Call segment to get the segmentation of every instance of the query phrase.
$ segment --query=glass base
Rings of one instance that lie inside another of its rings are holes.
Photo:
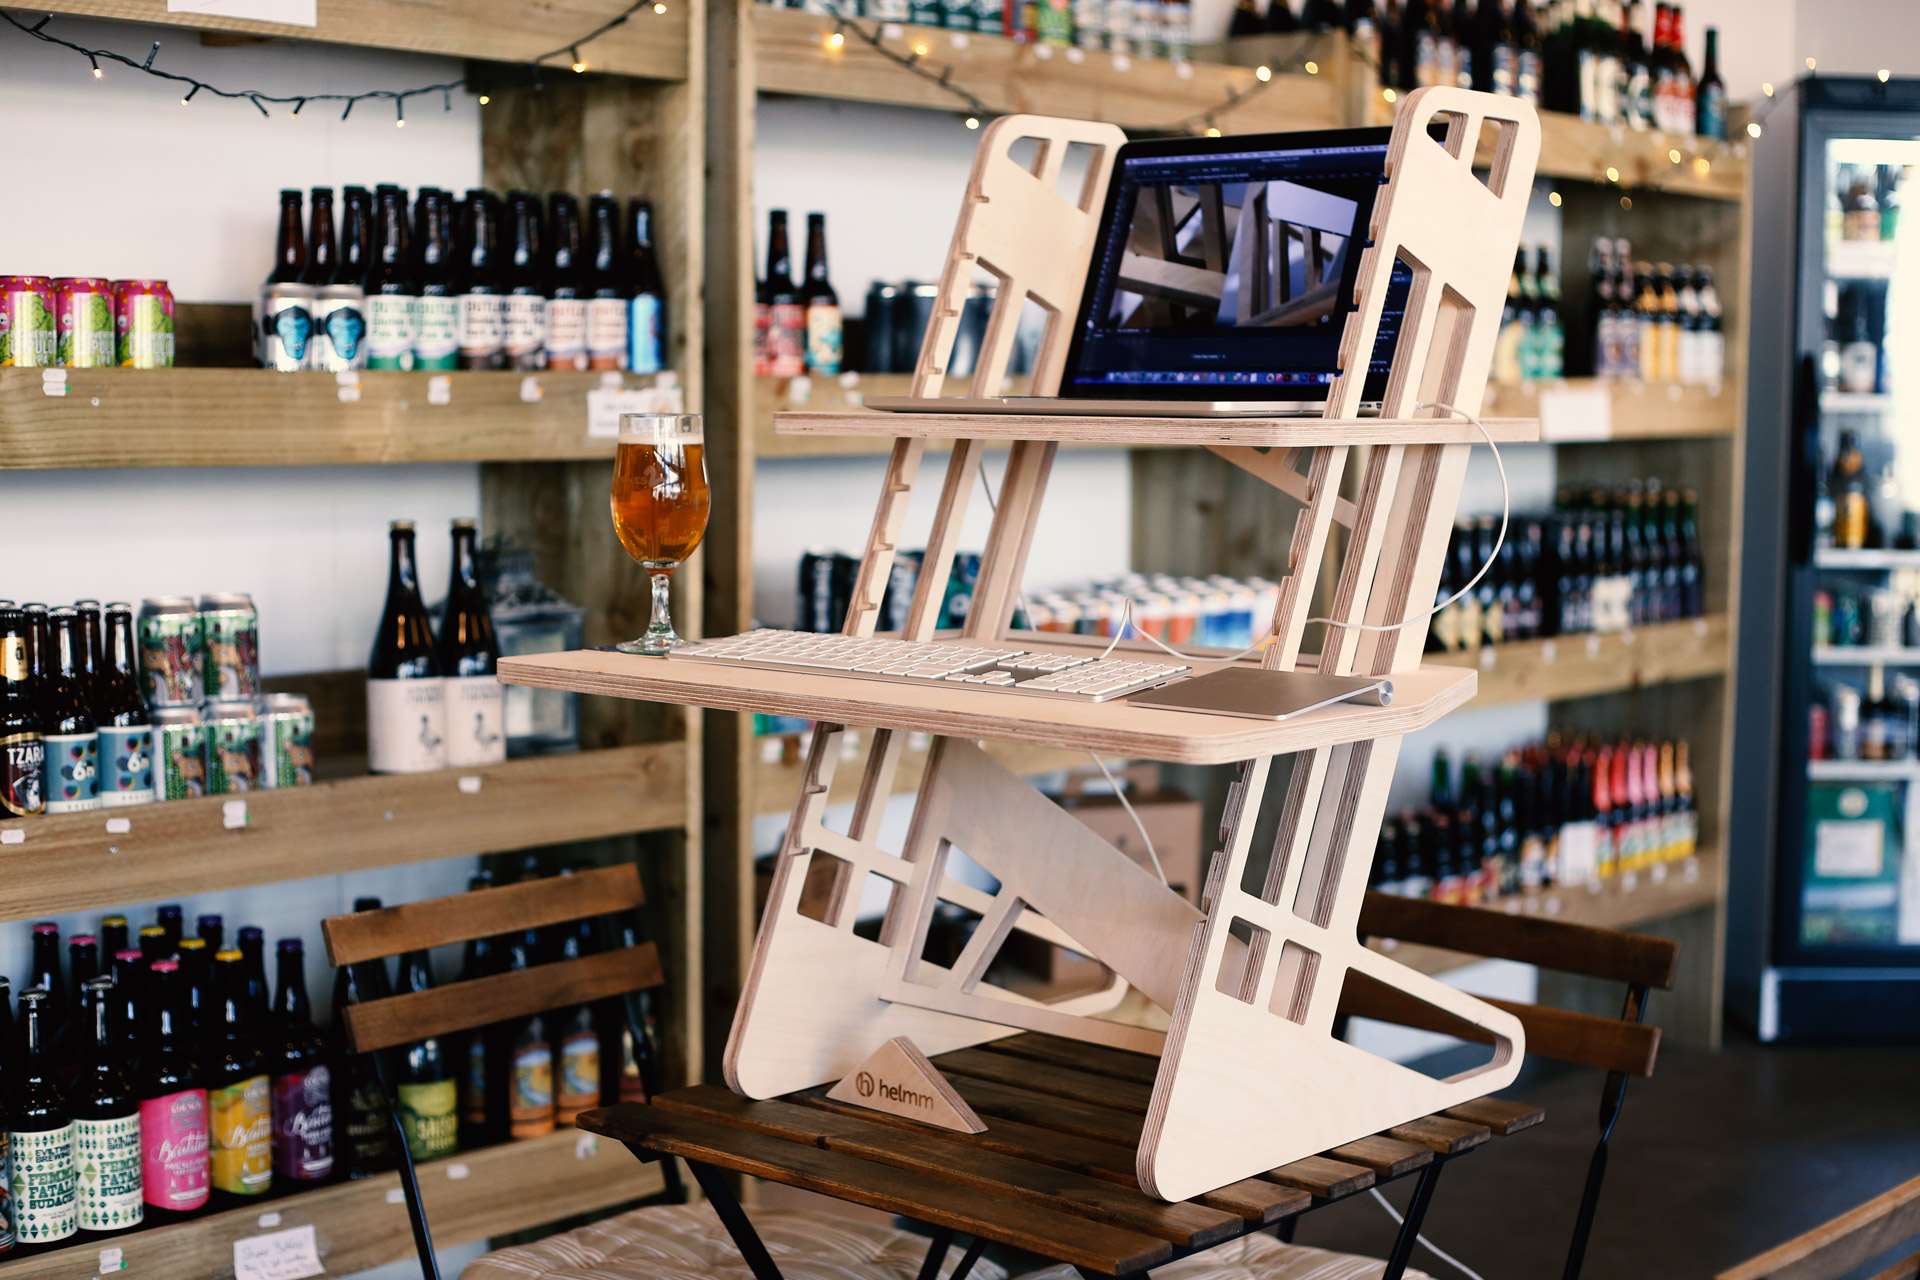
[[[618,652],[647,656],[666,656],[674,650],[688,647],[692,642],[681,638],[670,630],[663,636],[657,636],[650,631],[639,639],[617,643],[614,647]]]

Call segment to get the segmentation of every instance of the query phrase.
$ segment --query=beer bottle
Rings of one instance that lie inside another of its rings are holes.
[[[469,189],[458,211],[456,226],[457,259],[460,270],[459,300],[459,368],[470,370],[489,370],[504,368],[505,304],[501,296],[502,277],[499,244],[499,209],[497,199],[486,189]]]
[[[120,951],[127,950],[129,943],[129,932],[127,918],[123,915],[111,915],[101,919],[97,935],[100,941],[103,963],[110,963]]]
[[[154,758],[152,728],[138,678],[140,658],[134,641],[132,605],[117,601],[106,606],[104,653],[93,696],[93,711],[97,726],[100,764],[98,791],[102,807],[119,807],[148,803],[154,799]]]
[[[224,933],[223,916],[217,913],[203,913],[196,918],[196,936],[201,939],[216,952],[222,948]]]
[[[320,287],[332,283],[338,266],[333,211],[333,192],[331,187],[311,188],[311,209],[307,247],[307,264],[299,278],[301,283]]]
[[[1683,605],[1683,617],[1694,618],[1704,615],[1704,563],[1703,552],[1698,533],[1698,498],[1695,489],[1687,488],[1680,492],[1680,532],[1684,555],[1681,571],[1681,585]]]
[[[536,370],[546,367],[546,347],[548,323],[548,285],[540,198],[530,191],[509,192],[508,203],[512,248],[507,261],[503,348],[506,367],[517,370]]]
[[[502,1044],[498,1027],[482,1027],[469,1030],[464,1044],[461,1083],[460,1121],[462,1145],[487,1145],[507,1139],[506,1119],[506,1046]],[[500,949],[490,937],[468,939],[458,981],[468,982],[499,972]],[[469,892],[491,888],[492,875],[483,870],[469,878]]]
[[[170,959],[174,957],[173,949],[168,945],[165,928],[158,924],[151,924],[138,929],[138,946],[144,960],[149,965],[164,959]]]
[[[221,948],[211,946],[206,940],[196,937],[181,939],[174,958],[180,968],[182,992],[180,1019],[184,1031],[199,1052],[209,1046],[219,1033],[218,1015],[213,990],[213,957]]]
[[[238,949],[219,951],[214,962],[220,1033],[217,1042],[209,1047],[207,1063],[208,1106],[213,1187],[223,1204],[242,1204],[270,1189],[272,1174],[271,1088],[263,1065],[260,1044],[249,1018],[247,960]]]
[[[111,1233],[139,1225],[143,1219],[142,1160],[139,1106],[120,1064],[110,1025],[114,985],[110,977],[93,977],[82,984],[79,1011],[87,1030],[87,1046],[77,1075],[69,1091],[74,1128],[74,1162],[77,1175],[76,1198],[78,1228],[85,1233]]]
[[[505,1037],[509,1053],[508,1115],[510,1136],[514,1138],[537,1137],[553,1131],[555,1123],[554,1071],[551,1030],[547,1014],[535,1013],[509,1023]],[[506,970],[517,971],[532,967],[545,958],[537,929],[528,929],[514,936],[507,948]]]
[[[407,250],[405,195],[398,187],[381,186],[376,193],[373,254],[363,281],[368,329],[368,369],[411,369],[419,319],[418,297]]]
[[[374,960],[336,968],[331,1027],[331,1077],[337,1083],[334,1094],[341,1108],[340,1140],[336,1145],[336,1160],[347,1179],[361,1179],[395,1166],[391,1138],[391,1120],[387,1097],[380,1085],[371,1055],[350,1052],[345,1011],[349,1004],[386,997],[390,990],[385,960]],[[379,898],[356,898],[353,908],[356,912],[381,909]]]
[[[824,226],[824,214],[811,212],[808,216],[808,241],[806,253],[805,280],[802,292],[806,338],[806,361],[808,372],[815,375],[831,376],[840,373],[843,354],[843,321],[836,294],[829,281]]]
[[[611,1007],[603,1015],[603,1035],[601,1047],[601,1104],[616,1102],[645,1102],[658,1095],[663,1086],[663,1062],[659,1034],[660,1008],[656,990],[640,989],[609,998]],[[630,909],[610,919],[610,931],[619,948],[638,946],[644,939],[639,913]]]
[[[334,1167],[333,1142],[332,1076],[326,1062],[322,1035],[314,1023],[305,983],[303,946],[300,938],[284,938],[277,942],[278,983],[274,1003],[274,1021],[269,1059],[273,1142],[272,1163],[275,1183],[287,1189],[298,1189],[330,1178]]]
[[[629,204],[625,293],[628,297],[627,348],[627,368],[632,372],[642,374],[658,373],[666,367],[667,326],[664,283],[655,252],[652,229],[652,207],[650,201],[635,198]]]
[[[60,955],[60,937],[58,924],[43,921],[35,923],[32,930],[31,964],[26,990],[38,989],[47,992],[49,998],[42,1014],[48,1035],[47,1049],[52,1052],[66,1017],[68,1005]]]
[[[458,1086],[439,1037],[428,1037],[406,1046],[396,1087],[396,1104],[410,1154],[416,1161],[439,1158],[453,1153],[458,1143]],[[400,990],[404,993],[426,992],[434,987],[428,952],[419,949],[402,956]]]
[[[805,374],[805,326],[804,309],[793,282],[786,210],[771,210],[766,280],[762,287],[762,301],[767,309],[766,351],[768,376],[794,378]]]
[[[587,342],[588,368],[607,370],[623,368],[627,353],[628,304],[622,286],[619,256],[619,203],[610,191],[603,191],[588,200],[587,254],[584,288],[587,300]]]
[[[167,955],[175,952],[184,933],[184,915],[182,905],[175,903],[167,903],[156,906],[155,923],[163,930]]]
[[[549,369],[578,370],[587,368],[587,301],[583,295],[582,238],[578,199],[566,192],[554,192],[549,196],[548,227],[550,244],[547,361]]]
[[[34,987],[20,996],[23,1058],[9,1092],[7,1115],[8,1144],[11,1154],[11,1188],[15,1204],[17,1241],[22,1245],[41,1245],[69,1238],[77,1229],[72,1117],[56,1080],[53,1050],[54,1019],[50,1015],[59,1001],[46,990]]]
[[[112,972],[114,984],[112,1027],[119,1056],[123,1066],[131,1070],[144,1051],[150,1048],[147,1010],[157,1005],[149,996],[152,972],[138,950],[124,947],[112,953]]]
[[[0,754],[0,818],[38,815],[45,811],[45,744],[39,711],[32,693],[29,659],[29,626],[26,614],[14,609],[0,610]]]
[[[268,284],[295,282],[302,280],[308,265],[307,247],[302,227],[303,199],[300,190],[289,189],[280,191],[280,213],[274,266],[267,279]]]
[[[78,667],[82,642],[75,609],[63,607],[50,610],[51,649],[44,698],[44,720],[46,751],[45,781],[46,811],[50,814],[91,811],[101,807],[97,792],[98,766],[98,731]]]
[[[68,972],[71,1000],[63,1011],[63,1025],[57,1047],[57,1063],[63,1080],[69,1079],[88,1054],[92,1016],[84,1009],[87,983],[100,975],[98,941],[93,935],[79,934],[68,939]]]
[[[449,195],[436,189],[422,189],[415,203],[415,273],[419,288],[418,327],[413,348],[415,369],[447,370],[458,367],[459,335],[459,309],[454,272],[454,248]]]
[[[97,685],[103,665],[102,609],[99,601],[91,599],[75,601],[73,607],[78,617],[82,643],[79,651],[81,682],[83,690],[90,701],[97,697]]]
[[[44,727],[47,716],[46,698],[51,647],[48,605],[39,603],[28,603],[19,607],[25,616],[29,695],[39,712]]]
[[[390,573],[388,591],[368,667],[368,734],[370,770],[377,773],[429,772],[446,766],[444,684],[427,615],[419,593],[412,521],[395,521],[390,527]]]
[[[5,1123],[0,1121],[0,1172],[6,1176],[0,1176],[0,1257],[12,1254],[16,1243],[14,1224],[16,1219],[15,1208],[11,1192],[10,1155]],[[0,976],[0,1076],[4,1076],[10,1085],[14,1068],[13,1046],[15,1041],[15,1031],[11,1009],[10,984],[4,976]]]
[[[181,1018],[181,988],[178,964],[170,960],[152,965],[154,1020],[151,1041],[133,1077],[134,1092],[139,1101],[143,1193],[149,1221],[165,1222],[187,1217],[208,1204],[210,1189],[209,1098],[196,1048],[187,1038]]]
[[[556,1009],[549,1015],[554,1037],[555,1077],[555,1117],[557,1124],[571,1125],[581,1113],[599,1105],[602,1097],[602,1074],[600,1025],[606,1021],[603,1013],[590,1003]],[[592,918],[584,918],[558,927],[558,961],[578,959],[599,951]],[[561,874],[574,874],[576,869],[570,867]]]
[[[475,521],[459,518],[452,522],[452,559],[451,578],[436,646],[439,669],[444,673],[447,765],[467,766],[497,763],[506,760],[504,713],[506,688],[495,676],[499,645],[477,574]]]
[[[366,189],[356,186],[343,187],[343,213],[338,260],[333,273],[327,283],[363,286],[370,273],[373,261],[374,214],[372,196]]]

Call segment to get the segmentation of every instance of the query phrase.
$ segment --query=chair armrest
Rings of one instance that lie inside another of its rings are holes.
[[[1447,949],[1478,956],[1506,959],[1550,969],[1661,989],[1673,987],[1679,945],[1672,940],[1528,916],[1510,916],[1497,911],[1417,900],[1368,891],[1359,918],[1360,934]]]

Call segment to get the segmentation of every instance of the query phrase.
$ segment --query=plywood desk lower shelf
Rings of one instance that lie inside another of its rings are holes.
[[[796,410],[775,413],[774,430],[780,435],[1037,441],[1122,447],[1183,445],[1199,447],[1312,448],[1339,445],[1481,444],[1487,438],[1465,418],[1333,419],[1303,415],[1276,417],[1131,417],[910,412]],[[1499,444],[1533,443],[1541,438],[1537,418],[1483,418],[1487,433]]]
[[[1390,707],[1348,705],[1314,712],[1284,723],[1131,706],[1123,699],[1097,704],[934,684],[910,685],[822,673],[754,670],[590,650],[500,660],[499,675],[503,682],[733,711],[792,716],[852,726],[896,728],[971,739],[1027,743],[1177,763],[1218,764],[1411,732],[1431,724],[1473,697],[1477,674],[1453,668],[1427,667],[1394,676],[1395,697]]]

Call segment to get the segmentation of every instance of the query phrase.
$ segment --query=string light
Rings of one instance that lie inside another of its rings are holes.
[[[188,105],[193,97],[198,93],[203,86],[197,83],[195,83],[188,93],[180,99],[183,106]],[[1,17],[6,15],[0,14]]]
[[[1771,99],[1775,94],[1775,89],[1772,82],[1763,82],[1762,89],[1763,94]]]
[[[1212,138],[1217,138],[1222,136],[1221,130],[1217,127],[1209,126],[1205,131],[1205,136]]]
[[[1562,206],[1562,197],[1558,191],[1549,191],[1547,198],[1550,205],[1556,208]]]
[[[667,11],[667,6],[663,3],[656,3],[652,6],[653,11],[657,15],[664,15]]]
[[[1318,63],[1310,60],[1305,62],[1303,68],[1308,75],[1317,75],[1319,71]]]
[[[486,106],[490,104],[491,100],[490,95],[485,94],[481,94],[478,98],[479,105]]]
[[[1682,157],[1680,152],[1676,149],[1670,149],[1668,153],[1668,157],[1671,163],[1676,164],[1681,163]]]
[[[577,46],[569,48],[572,57],[571,68],[575,74],[585,73],[587,66],[581,59]]]
[[[395,99],[396,113],[396,128],[404,128],[406,123],[404,119],[404,97],[400,97]]]
[[[1763,131],[1761,124],[1757,121],[1747,123],[1746,131],[1750,137],[1757,139],[1761,136]]]
[[[839,50],[845,45],[845,34],[841,31],[837,30],[831,33],[827,39],[827,44],[830,49]]]
[[[1262,65],[1256,68],[1255,73],[1256,78],[1262,82],[1270,81],[1272,74],[1271,68],[1265,65]]]
[[[1389,103],[1393,103],[1397,101],[1397,94],[1395,89],[1391,87],[1387,87],[1382,89],[1382,95],[1384,100]]]
[[[1890,79],[1891,74],[1890,69],[1882,68],[1876,72],[1877,79],[1882,83],[1887,83]]]
[[[1809,56],[1804,59],[1804,64],[1809,71],[1816,69],[1816,58]]]
[[[970,115],[965,118],[965,127],[970,130],[977,130],[980,126],[980,119],[976,116]]]
[[[97,80],[103,78],[103,72],[98,63],[94,55],[88,54],[89,60],[92,65],[92,75]]]
[[[1605,170],[1605,175],[1608,182],[1613,183],[1618,183],[1620,178],[1619,172],[1617,168],[1610,166]]]

